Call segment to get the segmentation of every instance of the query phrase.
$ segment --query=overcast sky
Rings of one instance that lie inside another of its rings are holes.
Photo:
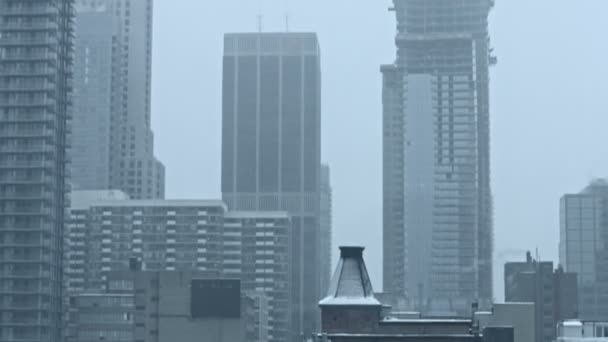
[[[155,0],[152,119],[157,154],[167,167],[167,198],[220,198],[221,122],[221,65],[224,33],[257,31],[257,15],[261,6],[264,31],[286,31],[285,13],[289,13],[289,31],[313,31],[318,33],[322,51],[323,95],[323,161],[331,165],[334,202],[334,245],[361,244],[366,246],[366,261],[376,290],[381,290],[382,254],[382,203],[381,78],[379,66],[394,61],[395,19],[386,0]],[[502,299],[502,261],[516,257],[523,260],[525,251],[538,249],[542,260],[557,260],[557,245],[559,238],[558,200],[566,192],[579,192],[592,178],[608,176],[608,41],[607,0],[499,0],[491,16],[491,39],[500,63],[491,70],[492,179],[495,205],[495,297]]]

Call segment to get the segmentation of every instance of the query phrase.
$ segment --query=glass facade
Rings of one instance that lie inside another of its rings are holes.
[[[608,319],[608,183],[602,179],[594,182],[578,194],[568,194],[561,199],[560,210],[560,242],[559,246],[560,262],[567,272],[578,273],[579,301],[581,319],[599,321]]]

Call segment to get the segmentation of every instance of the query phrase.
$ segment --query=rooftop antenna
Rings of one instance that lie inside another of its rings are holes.
[[[286,32],[289,32],[289,19],[290,21],[289,12],[289,0],[285,0],[285,22]]]
[[[258,14],[257,18],[258,24],[258,31],[260,34],[263,30],[263,23],[262,0],[259,0],[258,3]]]
[[[286,32],[289,32],[289,13],[286,13],[285,16],[285,22],[286,28]]]

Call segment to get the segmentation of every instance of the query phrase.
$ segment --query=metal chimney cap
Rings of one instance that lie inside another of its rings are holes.
[[[339,248],[341,252],[341,257],[344,258],[362,258],[365,247],[357,246],[340,246]]]

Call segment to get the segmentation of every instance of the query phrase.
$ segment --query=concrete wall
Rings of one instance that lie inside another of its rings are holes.
[[[192,319],[190,313],[191,309],[190,305],[190,282],[193,278],[189,276],[176,275],[169,273],[161,273],[160,282],[158,307],[159,325],[159,341],[170,341],[191,342],[209,341],[220,342],[245,342],[245,334],[244,319],[208,318],[210,319]]]
[[[505,303],[503,304],[494,304],[492,312],[481,312],[476,314],[476,318],[479,322],[482,329],[486,327],[506,327],[510,326],[514,328],[514,342],[535,342],[535,307],[533,303]]]

